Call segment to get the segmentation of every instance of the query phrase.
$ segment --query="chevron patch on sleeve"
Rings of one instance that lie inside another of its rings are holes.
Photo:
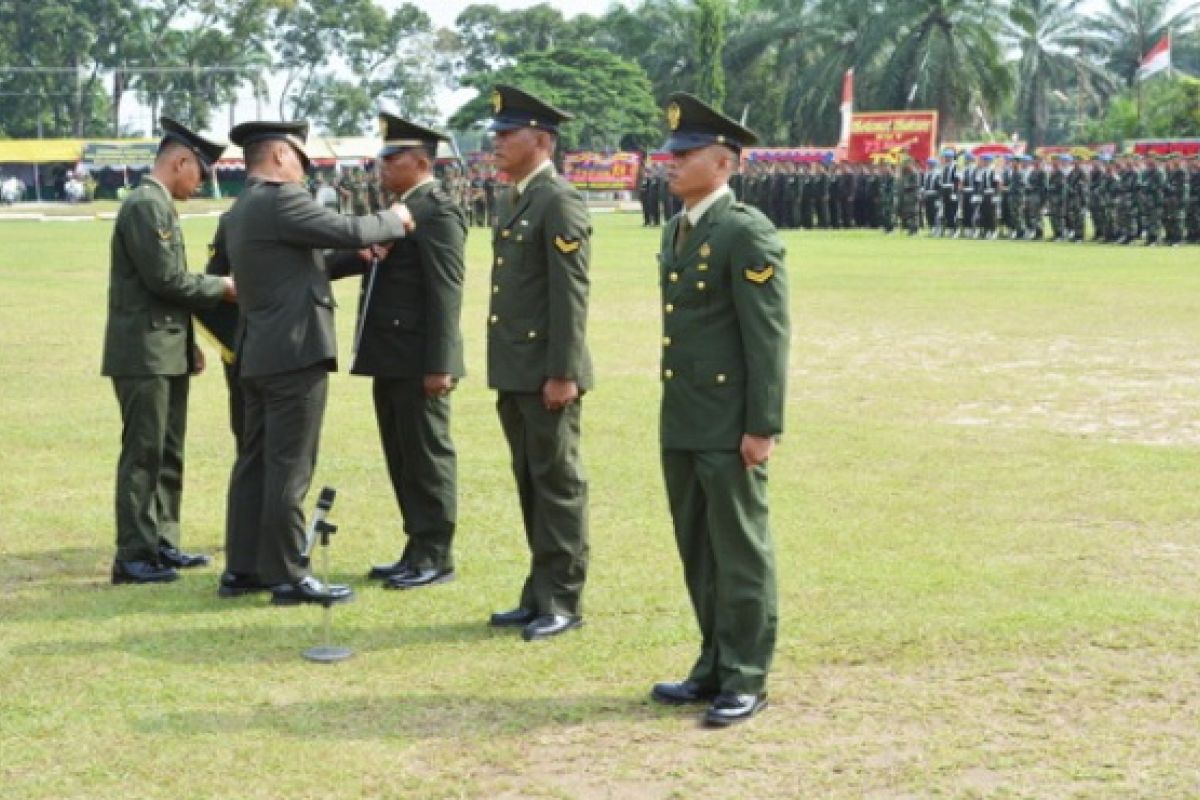
[[[771,280],[775,273],[775,266],[767,264],[761,269],[757,270],[749,268],[745,269],[744,274],[747,281],[761,285]]]

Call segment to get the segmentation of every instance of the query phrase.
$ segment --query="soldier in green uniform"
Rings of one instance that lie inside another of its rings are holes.
[[[1009,216],[1009,239],[1018,240],[1025,238],[1025,208],[1027,200],[1026,165],[1028,158],[1024,156],[1014,156],[1008,160],[1003,179],[1004,183],[1003,187],[1008,206]]]
[[[1068,156],[1060,155],[1050,160],[1050,169],[1046,181],[1046,199],[1047,215],[1050,221],[1052,236],[1054,241],[1063,241],[1065,237],[1065,212],[1064,208],[1066,193],[1066,177],[1062,169],[1062,165]]]
[[[1190,160],[1189,173],[1189,195],[1186,214],[1187,226],[1187,243],[1200,243],[1200,153],[1195,153]]]
[[[188,273],[181,226],[173,201],[187,201],[207,177],[225,147],[206,140],[165,116],[160,120],[164,133],[151,173],[123,201],[112,233],[108,309],[101,374],[111,378],[121,413],[122,433],[115,488],[116,556],[110,573],[113,584],[170,582],[178,578],[176,569],[206,565],[209,558],[179,551],[179,541],[189,376],[204,369],[202,352],[195,346],[191,311],[236,298],[231,278]]]
[[[767,461],[783,428],[789,335],[788,294],[782,242],[764,215],[734,200],[726,185],[741,146],[755,143],[755,134],[686,93],[672,94],[666,114],[671,135],[663,148],[672,153],[670,189],[684,201],[684,209],[664,231],[659,259],[664,318],[660,434],[664,478],[687,588],[701,631],[700,653],[686,680],[654,684],[651,698],[666,704],[706,703],[705,723],[716,727],[745,721],[767,706],[766,684],[777,634],[775,562],[768,522]]]
[[[590,222],[583,196],[556,172],[552,161],[559,125],[574,117],[515,87],[500,85],[492,91],[496,161],[516,185],[502,202],[493,236],[494,255],[487,335],[488,383],[497,393],[497,409],[510,451],[532,563],[516,608],[491,615],[491,626],[522,628],[526,642],[555,636],[582,625],[581,602],[589,556],[587,518],[588,488],[579,451],[582,397],[592,386],[592,367],[585,341],[589,286]]]
[[[874,211],[878,225],[882,228],[885,234],[889,234],[893,232],[895,225],[897,202],[897,192],[896,179],[897,167],[892,164],[880,164],[877,170],[876,196],[877,200]]]
[[[413,220],[400,205],[372,217],[345,217],[316,204],[301,184],[310,161],[304,150],[307,122],[247,122],[233,128],[229,138],[244,149],[248,184],[223,220],[217,249],[226,253],[237,285],[241,319],[234,348],[244,406],[244,431],[229,487],[226,539],[227,568],[218,588],[219,597],[233,597],[271,587],[275,604],[328,603],[350,598],[350,587],[324,584],[310,575],[301,557],[305,533],[303,503],[315,466],[330,371],[336,369],[334,302],[321,250],[358,248],[403,237]]]
[[[899,192],[899,214],[902,225],[911,237],[919,233],[922,190],[922,179],[912,158],[903,155],[900,169]]]
[[[1153,157],[1148,162],[1141,184],[1139,204],[1144,220],[1146,246],[1154,246],[1159,243],[1162,231],[1163,206],[1167,180],[1159,158]]]
[[[1093,231],[1092,241],[1103,241],[1107,238],[1106,219],[1104,208],[1104,186],[1105,176],[1104,163],[1098,155],[1094,160],[1088,162],[1086,189],[1087,205],[1088,213],[1092,221]]]
[[[1127,245],[1138,236],[1138,228],[1136,204],[1139,182],[1139,175],[1135,164],[1129,157],[1121,160],[1119,176],[1119,193],[1116,198],[1117,210],[1117,224],[1119,231],[1118,244]]]
[[[339,254],[328,264],[334,277],[366,273],[361,285],[352,374],[373,377],[372,390],[376,419],[392,488],[402,515],[407,542],[396,562],[372,567],[368,577],[385,581],[385,588],[412,589],[453,581],[455,573],[452,549],[457,517],[456,451],[450,433],[450,394],[465,373],[460,325],[467,226],[465,212],[445,193],[432,173],[439,142],[449,140],[446,135],[386,113],[379,115],[383,141],[378,163],[382,189],[398,197],[412,215],[417,235],[400,240],[368,263],[355,251]]]
[[[1166,243],[1170,246],[1177,246],[1183,243],[1185,236],[1186,212],[1189,195],[1189,177],[1184,159],[1178,155],[1174,155],[1171,160],[1164,195],[1164,222],[1166,233]]]
[[[1121,191],[1119,170],[1116,163],[1111,156],[1101,156],[1102,174],[1100,194],[1101,200],[1101,210],[1104,220],[1104,241],[1108,243],[1115,243],[1119,241],[1121,236],[1120,221],[1118,213],[1118,207]]]
[[[1043,161],[1036,158],[1031,158],[1031,164],[1025,179],[1027,189],[1025,201],[1025,222],[1026,238],[1032,240],[1040,240],[1044,238],[1044,221],[1043,217],[1048,191],[1048,175],[1043,166]]]
[[[1087,194],[1089,178],[1082,161],[1071,160],[1065,176],[1066,192],[1064,203],[1064,218],[1068,241],[1083,242],[1086,235]]]

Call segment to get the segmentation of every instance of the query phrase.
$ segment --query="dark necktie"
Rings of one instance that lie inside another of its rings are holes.
[[[685,212],[682,216],[674,245],[674,251],[676,256],[680,256],[684,248],[684,244],[693,227],[688,216]]]

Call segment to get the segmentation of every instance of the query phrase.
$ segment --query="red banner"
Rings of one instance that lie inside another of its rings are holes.
[[[878,112],[854,113],[851,119],[847,160],[853,162],[875,162],[883,160],[893,160],[906,153],[919,163],[924,163],[928,157],[936,155],[938,116],[937,111],[908,111],[904,112]]]
[[[1188,156],[1193,156],[1200,153],[1200,139],[1157,139],[1153,140],[1139,140],[1132,142],[1132,152],[1140,154],[1178,154]]]
[[[619,152],[610,154],[589,152],[564,153],[563,160],[564,177],[578,188],[596,190],[632,190],[637,188],[637,181],[640,164],[640,157],[638,153],[628,152]]]

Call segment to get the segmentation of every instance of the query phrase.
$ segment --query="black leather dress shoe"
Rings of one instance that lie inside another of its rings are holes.
[[[489,624],[494,627],[524,627],[533,621],[537,616],[536,612],[522,608],[517,608],[509,611],[499,612],[493,613],[490,617]]]
[[[149,561],[137,561],[115,560],[112,567],[111,580],[114,585],[123,584],[139,584],[172,582],[178,579],[178,572],[173,568]]]
[[[271,588],[261,583],[257,577],[234,573],[227,570],[221,576],[218,589],[218,596],[222,598],[233,598],[259,592],[267,591]]]
[[[303,603],[316,603],[325,605],[346,602],[353,598],[353,591],[349,586],[336,584],[324,584],[313,576],[306,576],[297,582],[272,587],[272,603],[276,605],[295,605]]]
[[[160,544],[158,551],[159,560],[162,564],[179,569],[207,566],[211,560],[209,556],[200,554],[187,554],[174,547],[166,544]]]
[[[746,721],[767,707],[767,693],[753,694],[744,694],[722,693],[715,698],[704,717],[704,721],[708,726],[719,727],[725,727]]]
[[[576,616],[553,614],[539,616],[527,624],[522,631],[522,636],[525,641],[534,641],[549,638],[582,626],[583,622],[582,617]]]
[[[652,687],[651,698],[660,703],[668,705],[679,705],[699,703],[710,703],[718,694],[717,690],[708,689],[695,681],[689,679],[679,682],[669,682],[657,683]]]
[[[386,580],[403,575],[412,571],[409,565],[402,558],[390,564],[378,565],[372,566],[368,573],[368,578],[374,580]]]
[[[426,570],[413,570],[393,577],[384,582],[383,586],[387,589],[411,589],[451,582],[455,580],[455,573],[453,569],[444,570],[434,569]]]

